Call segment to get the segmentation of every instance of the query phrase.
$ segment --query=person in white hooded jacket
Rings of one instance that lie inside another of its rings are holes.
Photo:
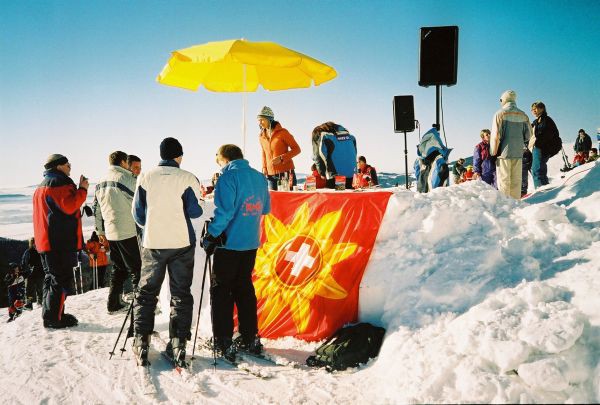
[[[516,92],[508,90],[501,95],[500,102],[502,107],[495,114],[492,124],[492,129],[490,139],[490,155],[497,157],[496,161],[497,183],[499,192],[518,200],[521,196],[523,151],[528,143],[531,135],[531,129],[528,116],[516,106]]]
[[[128,155],[121,151],[115,151],[109,155],[109,170],[105,177],[99,181],[96,186],[94,202],[95,227],[101,243],[105,245],[107,240],[110,247],[110,257],[113,264],[112,271],[109,276],[109,292],[107,308],[110,313],[125,308],[120,298],[126,280],[131,273],[133,286],[138,283],[141,266],[141,260],[135,222],[131,212],[131,206],[134,194],[136,180],[128,168],[127,161]]]
[[[174,138],[165,138],[160,145],[161,160],[158,167],[143,173],[138,177],[132,209],[133,216],[138,225],[143,228],[142,247],[142,266],[138,292],[134,304],[134,326],[135,336],[133,348],[138,365],[148,365],[148,355],[150,336],[154,327],[154,316],[159,293],[167,271],[169,272],[170,302],[171,306],[169,328],[170,340],[166,349],[167,354],[172,357],[177,365],[185,366],[186,343],[191,337],[193,302],[191,291],[193,275],[196,238],[191,219],[200,217],[203,211],[199,204],[201,198],[199,181],[193,174],[179,168],[183,158],[183,150],[181,144]]]

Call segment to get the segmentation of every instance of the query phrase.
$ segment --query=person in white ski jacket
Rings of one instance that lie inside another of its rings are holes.
[[[531,129],[528,116],[516,106],[516,92],[507,89],[501,96],[500,101],[502,108],[496,112],[492,124],[492,129],[490,139],[490,155],[497,157],[496,161],[497,183],[499,192],[516,199],[521,198],[522,168],[523,152],[531,136]]]
[[[142,249],[142,266],[138,292],[134,304],[134,324],[135,336],[133,348],[139,365],[146,365],[151,333],[154,329],[154,317],[159,293],[167,271],[169,275],[170,301],[171,306],[169,328],[170,340],[165,350],[178,366],[185,366],[186,343],[191,338],[191,330],[193,303],[191,288],[193,277],[196,238],[191,219],[200,217],[203,211],[199,204],[201,199],[200,184],[197,178],[191,173],[180,168],[183,157],[182,145],[174,138],[165,138],[160,145],[161,160],[157,168],[139,174],[132,209],[133,216],[138,225],[143,228]]]
[[[107,240],[110,247],[110,257],[114,267],[109,277],[109,292],[107,308],[110,313],[124,308],[120,298],[125,281],[130,273],[132,277],[132,282],[134,286],[138,283],[141,266],[141,262],[136,226],[131,210],[136,181],[132,173],[128,170],[127,159],[128,155],[121,151],[115,151],[109,155],[109,165],[108,173],[97,183],[94,201],[94,210],[96,231],[102,244]]]

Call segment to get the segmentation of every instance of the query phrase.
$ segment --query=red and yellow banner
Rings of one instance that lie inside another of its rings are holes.
[[[305,193],[271,192],[272,213],[263,218],[262,229],[262,246],[258,251],[253,277],[258,303],[259,334],[266,338],[291,336],[310,341],[320,340],[330,336],[341,326],[357,320],[359,286],[373,247],[391,192],[350,193]]]

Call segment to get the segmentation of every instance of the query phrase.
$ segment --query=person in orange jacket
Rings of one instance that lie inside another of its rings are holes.
[[[262,172],[266,175],[269,182],[269,188],[272,190],[277,190],[277,181],[286,174],[292,178],[292,186],[298,185],[294,169],[293,157],[299,155],[301,150],[294,138],[279,122],[274,120],[274,114],[271,108],[264,106],[257,116],[260,129],[259,141],[262,149]]]
[[[98,281],[98,288],[105,287],[105,279],[106,269],[108,265],[108,260],[107,253],[109,249],[108,245],[101,243],[98,236],[96,232],[94,231],[85,246],[85,249],[88,254],[90,263],[90,267],[93,267],[95,263],[97,265]]]

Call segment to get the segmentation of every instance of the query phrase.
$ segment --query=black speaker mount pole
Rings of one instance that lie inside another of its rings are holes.
[[[436,120],[435,125],[434,125],[438,132],[439,130],[440,132],[440,86],[441,88],[440,84],[436,85]]]
[[[408,174],[408,162],[407,143],[407,134],[406,130],[403,131],[404,135],[405,146],[404,150],[405,158],[405,181],[407,191],[409,189]]]

